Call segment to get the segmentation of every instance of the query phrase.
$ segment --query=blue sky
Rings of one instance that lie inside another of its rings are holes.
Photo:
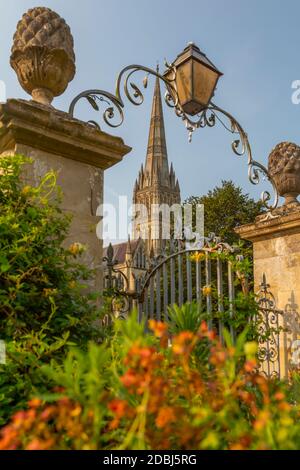
[[[89,88],[101,88],[113,92],[116,77],[121,68],[134,62],[154,68],[158,60],[163,64],[164,57],[171,62],[189,41],[195,41],[224,74],[219,83],[215,98],[217,104],[234,114],[248,133],[255,159],[266,164],[269,152],[279,141],[288,140],[300,143],[300,105],[293,105],[291,99],[292,92],[291,85],[294,80],[300,79],[300,47],[299,34],[300,2],[296,0],[214,0],[209,1],[197,0],[150,0],[83,0],[46,0],[42,2],[33,0],[0,0],[0,79],[7,83],[7,97],[26,97],[9,65],[9,57],[13,34],[18,20],[29,7],[44,5],[53,9],[66,19],[74,35],[77,67],[77,75],[62,97],[57,98],[53,103],[58,109],[67,110],[71,99],[82,90]],[[231,152],[231,135],[220,126],[211,129],[199,130],[194,134],[192,143],[188,144],[186,130],[181,122],[166,105],[164,109],[169,158],[173,163],[181,185],[182,197],[204,194],[223,179],[231,179],[257,198],[266,184],[254,187],[248,182],[246,159],[237,157]],[[145,93],[145,104],[138,108],[126,102],[124,125],[113,132],[103,124],[102,129],[121,136],[134,149],[122,162],[105,173],[105,202],[115,202],[119,194],[131,196],[133,184],[141,164],[145,159],[152,95],[153,79]],[[83,105],[78,110],[77,116],[85,120],[100,118],[100,114]]]

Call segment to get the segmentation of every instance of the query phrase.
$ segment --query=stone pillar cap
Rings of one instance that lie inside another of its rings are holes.
[[[246,224],[236,228],[235,231],[241,238],[253,242],[270,238],[280,237],[284,234],[300,233],[300,207],[298,203],[280,207],[272,211],[273,212],[264,213],[256,217],[255,222],[253,223]]]
[[[71,117],[69,114],[35,102],[17,99],[10,99],[5,103],[0,105],[0,142],[2,151],[14,151],[16,145],[23,145],[95,166],[104,170],[112,166],[122,160],[124,156],[132,150],[129,146],[125,145],[123,139],[106,133],[89,124]]]

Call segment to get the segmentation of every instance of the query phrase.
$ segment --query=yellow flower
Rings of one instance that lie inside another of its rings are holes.
[[[277,437],[278,441],[282,442],[283,441],[287,440],[289,437],[289,433],[288,429],[284,428],[280,428],[282,429],[279,429],[277,433]]]
[[[201,449],[218,449],[219,443],[219,439],[217,433],[216,433],[212,431],[207,434],[207,435],[201,443],[200,446]]]
[[[69,248],[69,251],[72,255],[77,256],[78,254],[82,254],[86,249],[86,247],[82,244],[78,242],[74,242],[76,243],[71,244]]]
[[[292,418],[288,416],[285,416],[280,419],[280,425],[284,427],[289,427],[293,426],[293,422]]]
[[[201,252],[195,252],[197,253],[193,253],[190,257],[190,260],[193,261],[198,262],[204,259],[205,258],[205,254]]]
[[[57,289],[45,288],[43,290],[43,294],[46,298],[47,297],[53,296],[57,294]]]
[[[251,357],[255,356],[258,350],[258,346],[256,342],[254,341],[249,341],[251,342],[246,342],[244,346],[244,351],[247,357]]]
[[[33,187],[26,185],[28,186],[24,186],[21,192],[23,194],[21,195],[26,195],[30,193],[32,188]]]
[[[208,286],[204,286],[202,289],[203,295],[207,296],[211,295],[212,291],[212,290],[211,286],[207,285]]]

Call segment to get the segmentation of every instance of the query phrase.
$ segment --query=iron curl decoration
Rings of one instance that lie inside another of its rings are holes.
[[[98,104],[98,102],[106,103],[107,105],[103,113],[103,119],[106,124],[111,127],[116,128],[122,125],[124,121],[124,109],[125,105],[122,96],[121,90],[123,79],[124,81],[124,86],[123,87],[125,96],[133,105],[138,106],[142,105],[144,101],[144,96],[141,90],[131,79],[134,74],[142,71],[146,73],[146,75],[143,80],[143,87],[146,89],[148,85],[148,75],[152,75],[159,78],[161,80],[172,90],[172,93],[168,92],[164,99],[169,106],[176,107],[178,104],[178,98],[172,103],[175,93],[175,89],[172,80],[168,80],[156,70],[140,65],[133,64],[122,69],[117,78],[115,95],[104,90],[98,89],[94,89],[86,90],[77,95],[72,101],[69,108],[69,113],[73,118],[75,109],[79,101],[86,99],[95,111],[100,111]],[[100,126],[94,121],[88,121],[90,124],[95,126],[100,129]],[[117,113],[119,118],[115,123],[113,120],[116,116]],[[175,82],[175,75],[174,77],[174,84]]]
[[[110,243],[107,249],[107,255],[103,258],[107,271],[107,273],[104,278],[104,284],[107,292],[111,298],[111,310],[114,316],[116,316],[121,319],[125,319],[131,307],[131,299],[129,293],[129,281],[127,277],[121,270],[116,268],[118,261],[114,257],[114,250],[112,244]]]
[[[272,204],[269,203],[271,199],[271,195],[269,191],[263,191],[261,195],[261,200],[265,208],[269,210],[273,210],[277,207],[279,198],[278,192],[274,181],[266,167],[259,162],[253,159],[251,146],[247,134],[237,120],[229,113],[212,102],[198,114],[198,120],[196,121],[191,120],[180,108],[180,103],[176,104],[177,109],[176,114],[182,117],[189,132],[189,141],[191,141],[192,133],[197,129],[207,127],[214,127],[217,122],[220,122],[223,127],[229,132],[235,135],[235,138],[232,142],[231,146],[234,153],[239,157],[247,155],[248,173],[248,177],[251,184],[255,185],[260,184],[261,176],[269,181],[273,188],[274,198]],[[228,122],[227,125],[219,115],[226,118]]]
[[[280,318],[283,318],[283,311],[277,309],[275,299],[270,289],[270,286],[267,282],[265,274],[264,274],[260,285],[260,289],[257,295],[258,312],[256,313],[257,327],[259,337],[258,340],[259,347],[258,354],[258,358],[260,363],[259,372],[269,378],[280,377],[280,362],[279,358],[280,336],[282,330]]]
[[[185,113],[179,101],[178,92],[176,84],[176,67],[172,64],[165,62],[166,70],[164,74],[160,74],[158,68],[156,71],[150,68],[140,65],[135,64],[127,66],[121,70],[117,78],[115,94],[99,89],[92,89],[84,91],[75,97],[71,103],[69,109],[69,113],[73,118],[76,106],[80,100],[86,99],[89,103],[96,111],[100,111],[99,103],[106,105],[103,114],[103,120],[109,126],[115,128],[119,127],[124,121],[124,108],[125,106],[121,91],[123,82],[123,88],[124,94],[131,104],[138,106],[143,105],[144,97],[141,87],[137,86],[132,80],[135,73],[142,72],[146,74],[143,80],[143,89],[147,88],[149,75],[156,77],[165,84],[166,90],[164,97],[166,104],[171,108],[173,108],[176,115],[181,118],[189,134],[189,142],[191,141],[193,133],[196,129],[215,126],[217,122],[221,123],[224,128],[235,136],[231,145],[234,153],[238,156],[247,156],[248,168],[248,177],[251,184],[256,185],[260,183],[261,177],[269,182],[272,186],[274,197],[271,203],[271,195],[269,191],[262,191],[261,198],[264,207],[270,212],[278,206],[279,196],[275,183],[265,166],[253,159],[251,147],[248,138],[247,134],[237,120],[229,113],[212,102],[197,115],[195,120]],[[100,126],[94,121],[88,121],[88,123],[100,129]],[[225,123],[222,118],[227,119]],[[267,213],[272,217],[271,213]]]
[[[74,114],[75,108],[78,102],[83,99],[86,99],[95,111],[100,111],[97,101],[108,104],[103,113],[103,119],[105,123],[111,127],[115,128],[120,126],[124,121],[123,104],[117,97],[110,93],[103,90],[97,89],[91,89],[82,92],[75,97],[72,101],[69,108],[69,113],[73,118]],[[100,129],[99,124],[94,121],[87,121],[92,125]],[[116,110],[119,116],[119,119],[116,123],[112,121],[115,116]]]
[[[107,256],[103,257],[103,261],[106,265],[107,270],[108,272],[104,279],[106,286],[107,290],[112,290],[117,289],[119,291],[120,277],[125,284],[124,291],[127,291],[129,286],[129,282],[125,274],[120,270],[115,267],[119,262],[114,257],[114,250],[112,244],[110,243],[107,249]]]

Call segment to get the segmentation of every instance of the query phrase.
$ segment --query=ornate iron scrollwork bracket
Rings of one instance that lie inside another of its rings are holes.
[[[184,119],[188,120],[187,128],[192,132],[199,128],[210,127],[214,127],[217,122],[221,123],[226,130],[235,135],[235,138],[232,143],[232,151],[238,156],[246,156],[248,165],[248,177],[250,182],[255,185],[259,184],[261,176],[271,184],[273,189],[274,195],[273,203],[269,204],[271,197],[270,193],[267,191],[263,191],[261,195],[262,202],[265,208],[272,210],[277,207],[279,198],[278,192],[274,181],[266,167],[259,162],[253,159],[251,146],[247,134],[237,120],[229,113],[211,102],[207,108],[203,110],[199,116],[197,121],[192,121],[185,116]],[[220,116],[220,115],[226,118],[227,122],[226,124]]]
[[[237,120],[229,113],[211,102],[194,120],[190,116],[185,113],[180,104],[176,84],[176,67],[172,64],[165,62],[166,71],[163,75],[153,69],[140,65],[130,65],[126,67],[119,73],[116,84],[116,90],[115,95],[106,91],[98,89],[92,89],[84,91],[75,97],[72,101],[69,108],[69,115],[74,116],[75,108],[80,100],[86,99],[96,111],[100,111],[99,104],[105,104],[105,108],[103,114],[103,119],[106,124],[114,128],[118,127],[124,122],[124,102],[121,95],[121,85],[124,79],[124,92],[126,97],[133,105],[138,106],[144,102],[144,97],[140,87],[139,87],[131,80],[133,75],[137,72],[144,72],[146,75],[143,80],[143,87],[147,88],[149,75],[156,77],[165,84],[166,90],[164,97],[167,105],[174,109],[176,115],[182,119],[189,133],[189,141],[191,141],[193,132],[197,129],[207,127],[214,127],[217,122],[221,123],[226,130],[235,135],[232,145],[232,149],[235,154],[239,156],[247,155],[248,169],[248,176],[251,183],[257,185],[260,181],[260,176],[269,181],[273,188],[274,194],[273,204],[269,204],[272,195],[267,191],[262,192],[261,199],[264,206],[269,210],[275,209],[278,204],[278,193],[274,182],[266,167],[257,161],[253,159],[251,147],[248,138],[247,134]],[[91,119],[88,123],[100,129],[99,123]],[[225,118],[227,123],[222,120]],[[167,73],[168,79],[165,76]]]
[[[118,263],[118,260],[114,259],[114,250],[112,245],[110,244],[107,249],[107,255],[102,259],[105,264],[107,272],[104,278],[104,284],[107,292],[110,296],[112,300],[111,303],[111,309],[114,314],[118,313],[118,318],[126,318],[127,314],[131,307],[130,301],[129,286],[129,281],[124,273],[120,270],[115,267]]]

